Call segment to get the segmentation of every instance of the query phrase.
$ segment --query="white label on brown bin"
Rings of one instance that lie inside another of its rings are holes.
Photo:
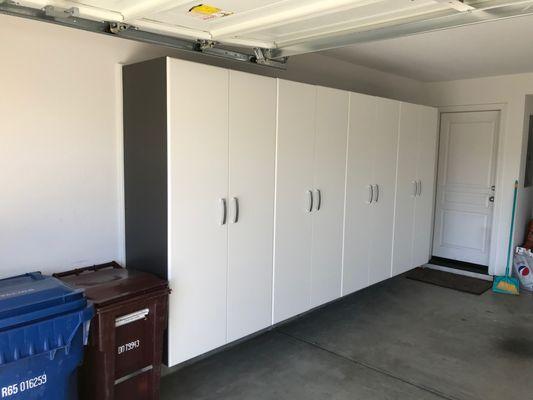
[[[119,346],[118,345],[117,352],[119,355],[136,349],[140,347],[140,340],[136,340]]]

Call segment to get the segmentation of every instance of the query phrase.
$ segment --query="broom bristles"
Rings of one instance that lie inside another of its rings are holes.
[[[516,295],[520,294],[519,293],[519,290],[517,285],[515,282],[504,279],[497,279],[495,282],[494,289],[500,292]]]

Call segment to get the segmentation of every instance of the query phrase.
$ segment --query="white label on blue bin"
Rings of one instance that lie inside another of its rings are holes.
[[[47,382],[47,374],[42,374],[42,375],[22,381],[16,384],[9,385],[1,388],[1,398],[6,398],[25,392],[29,390],[34,389],[43,385]]]
[[[28,294],[35,291],[35,289],[33,288],[27,288],[29,289],[25,289],[12,292],[4,293],[0,293],[0,299],[2,299],[19,296]]]
[[[127,343],[123,345],[118,346],[117,352],[119,355],[138,348],[140,347],[140,340],[136,340],[129,343]]]

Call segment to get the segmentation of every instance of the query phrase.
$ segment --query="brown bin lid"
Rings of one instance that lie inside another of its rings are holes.
[[[53,275],[71,286],[85,290],[86,297],[92,301],[97,308],[159,290],[168,291],[168,283],[154,275],[136,270],[122,268],[117,262],[90,267],[78,269]]]

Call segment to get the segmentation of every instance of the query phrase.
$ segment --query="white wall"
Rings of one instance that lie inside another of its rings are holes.
[[[281,78],[311,83],[341,89],[414,103],[422,104],[426,101],[424,84],[418,81],[363,67],[319,54],[307,54],[290,59],[290,67],[285,74],[280,75]]]
[[[449,107],[456,108],[463,105],[467,109],[473,106],[489,106],[496,109],[503,105],[502,129],[498,151],[498,175],[495,208],[494,212],[497,246],[493,250],[493,261],[489,267],[491,273],[502,274],[505,269],[512,206],[513,184],[515,179],[519,179],[520,184],[519,199],[514,240],[516,246],[522,242],[524,229],[531,212],[531,189],[523,189],[524,171],[523,159],[527,145],[527,136],[525,126],[526,95],[533,93],[533,74],[519,74],[486,78],[430,83],[425,84],[427,104],[444,108]],[[531,109],[531,103],[526,106]]]
[[[51,272],[122,258],[123,236],[122,232],[120,98],[118,65],[165,55],[182,56],[189,59],[201,58],[163,48],[28,20],[0,15],[0,126],[0,184],[3,192],[0,198],[0,277],[36,270]],[[217,59],[208,59],[213,64],[249,70],[263,74],[348,89],[415,102],[422,98],[422,83],[317,55],[293,58],[287,72],[279,72],[263,67],[250,67]]]

